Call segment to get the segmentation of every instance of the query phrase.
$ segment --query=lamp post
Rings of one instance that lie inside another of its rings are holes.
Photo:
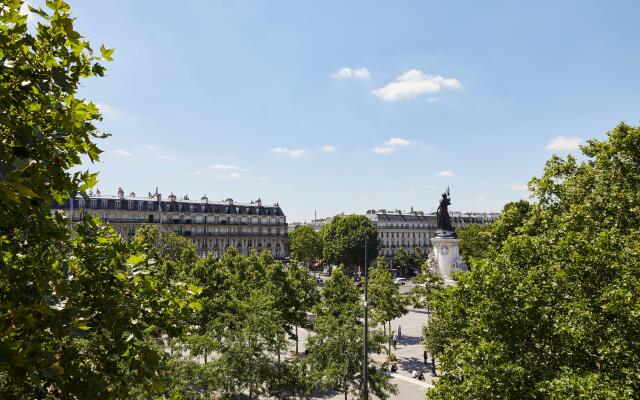
[[[365,245],[364,270],[364,276],[365,280],[364,289],[364,362],[363,369],[364,367],[363,376],[363,400],[369,400],[368,391],[368,264],[367,255],[368,257],[367,248],[367,238],[365,234],[364,247]]]

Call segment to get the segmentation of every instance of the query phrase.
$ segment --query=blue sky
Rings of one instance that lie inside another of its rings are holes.
[[[436,210],[440,193],[450,185],[454,210],[497,211],[507,201],[529,196],[523,186],[532,177],[541,173],[545,160],[553,153],[566,154],[581,140],[602,136],[620,121],[640,123],[640,30],[637,26],[640,3],[616,1],[539,1],[535,2],[419,1],[374,2],[370,1],[71,1],[78,27],[97,47],[101,42],[116,49],[105,78],[86,81],[80,94],[101,105],[105,115],[100,127],[114,135],[102,143],[103,161],[91,169],[100,171],[100,190],[114,194],[119,186],[142,195],[159,186],[162,193],[221,199],[229,196],[244,203],[259,197],[267,203],[279,202],[291,221],[344,212],[363,212],[371,208]]]

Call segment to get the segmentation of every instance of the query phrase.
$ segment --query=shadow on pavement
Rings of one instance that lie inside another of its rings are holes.
[[[416,370],[420,370],[426,373],[428,365],[423,364],[425,360],[414,357],[409,358],[405,358],[398,361],[399,367],[405,371],[410,372]]]
[[[399,346],[400,345],[417,345],[422,343],[422,337],[420,336],[405,336],[403,335],[398,341]]]

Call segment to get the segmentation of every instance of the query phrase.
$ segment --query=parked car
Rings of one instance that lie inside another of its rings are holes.
[[[395,279],[395,283],[398,285],[400,285],[404,286],[406,283],[406,282],[405,278],[402,278],[400,277]]]

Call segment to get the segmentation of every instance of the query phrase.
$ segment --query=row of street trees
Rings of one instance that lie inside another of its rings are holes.
[[[288,249],[291,257],[303,263],[307,268],[311,268],[315,263],[321,260],[327,263],[337,265],[341,264],[345,265],[347,273],[351,275],[357,272],[357,268],[364,266],[365,237],[369,260],[375,260],[378,249],[378,231],[376,225],[364,215],[338,215],[318,232],[309,226],[302,225],[289,232]],[[394,256],[393,262],[403,276],[408,276],[413,269],[419,269],[426,260],[426,255],[417,247],[412,255],[401,247]]]
[[[167,398],[178,396],[184,399],[201,399],[215,395],[224,398],[233,398],[244,394],[252,398],[264,397],[287,398],[323,389],[360,396],[363,376],[363,308],[359,291],[352,279],[345,274],[343,267],[338,267],[319,293],[314,277],[295,263],[286,269],[267,252],[244,257],[232,248],[220,259],[194,257],[194,247],[190,241],[172,233],[160,232],[156,226],[145,226],[138,231],[134,240],[150,253],[160,257],[161,280],[167,282],[178,279],[201,288],[197,294],[198,309],[188,317],[190,336],[167,339],[170,352],[163,375],[165,387],[157,393]],[[396,286],[387,269],[380,265],[372,270],[372,296],[377,302],[373,309],[374,321],[384,322],[406,312]],[[371,363],[368,380],[371,392],[383,399],[396,390],[385,375]],[[306,358],[298,355],[298,327],[307,325],[308,315],[314,315],[313,328],[305,345],[308,352]],[[370,352],[380,352],[388,336],[375,328],[370,333]],[[291,340],[296,342],[294,354],[289,353]],[[393,296],[397,302],[389,302],[388,296]]]

